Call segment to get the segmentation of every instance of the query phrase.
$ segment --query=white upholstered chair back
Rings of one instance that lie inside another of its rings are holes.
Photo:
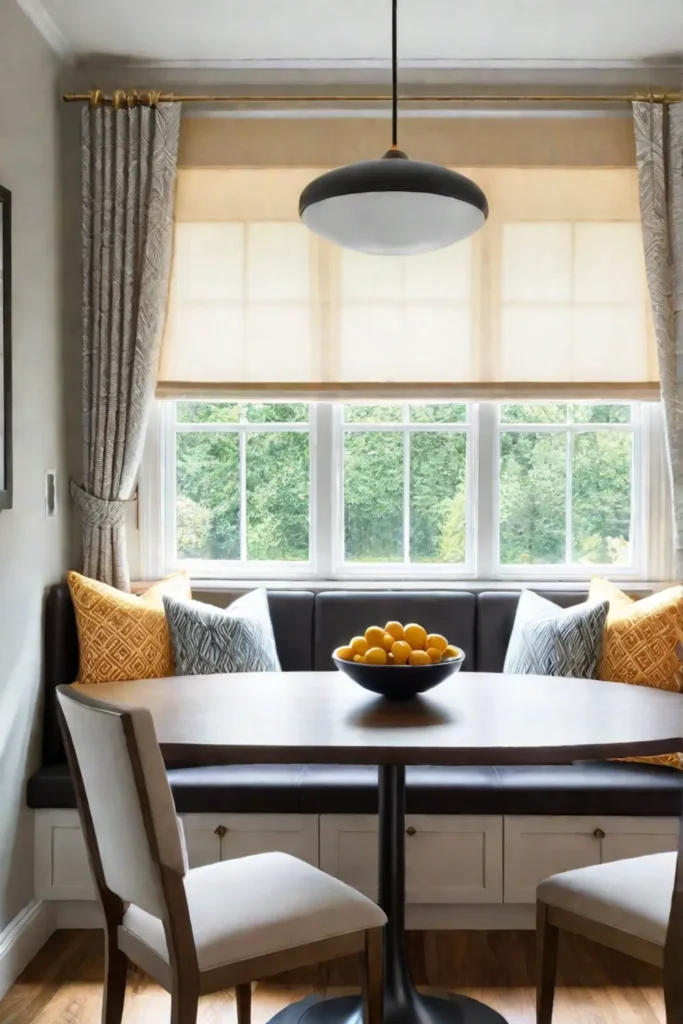
[[[165,901],[159,865],[163,865],[182,875],[186,872],[185,854],[172,796],[150,713],[146,709],[119,707],[84,697],[68,687],[58,687],[58,698],[82,784],[81,801],[85,797],[106,887],[125,902],[135,904],[158,918],[166,918]]]

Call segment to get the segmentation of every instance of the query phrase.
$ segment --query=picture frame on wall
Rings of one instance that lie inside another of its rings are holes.
[[[0,510],[12,508],[12,370],[11,345],[11,192],[0,185]]]

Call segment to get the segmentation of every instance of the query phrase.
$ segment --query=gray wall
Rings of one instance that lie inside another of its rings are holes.
[[[33,897],[32,817],[24,807],[25,776],[39,764],[42,606],[45,585],[58,579],[67,564],[67,510],[62,503],[57,519],[44,518],[44,474],[47,467],[58,470],[58,490],[63,500],[66,490],[65,397],[62,380],[63,364],[59,276],[60,210],[58,60],[14,0],[0,0],[0,183],[13,192],[14,449],[15,476],[14,509],[0,512],[0,932]],[[77,394],[68,400],[78,404]]]

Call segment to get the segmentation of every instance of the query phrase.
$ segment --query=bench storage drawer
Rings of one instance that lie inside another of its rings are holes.
[[[515,904],[535,902],[537,885],[547,877],[560,872],[619,859],[674,850],[677,846],[678,822],[675,818],[599,816],[505,816],[505,860],[504,901]]]
[[[406,898],[409,904],[428,904],[496,903],[502,901],[502,821],[501,816],[409,815],[406,820]],[[322,869],[348,883],[372,898],[377,898],[378,853],[377,818],[372,815],[323,815],[320,819],[320,865]]]

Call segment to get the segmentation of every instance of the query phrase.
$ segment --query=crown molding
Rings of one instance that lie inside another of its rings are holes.
[[[166,59],[91,56],[83,55],[75,61],[81,68],[174,70],[269,71],[383,71],[391,68],[390,58],[321,59],[317,58],[268,59],[232,59],[175,57]],[[680,73],[683,68],[683,60],[648,61],[628,59],[609,60],[513,58],[468,59],[400,58],[399,63],[400,69],[409,70],[460,72],[493,70],[516,71],[569,71],[590,73],[610,71],[651,72],[674,71]],[[40,5],[40,0],[17,0],[24,6]]]
[[[42,0],[17,0],[18,5],[29,18],[48,44],[64,63],[69,64],[73,62],[73,55],[67,40],[45,7]]]

